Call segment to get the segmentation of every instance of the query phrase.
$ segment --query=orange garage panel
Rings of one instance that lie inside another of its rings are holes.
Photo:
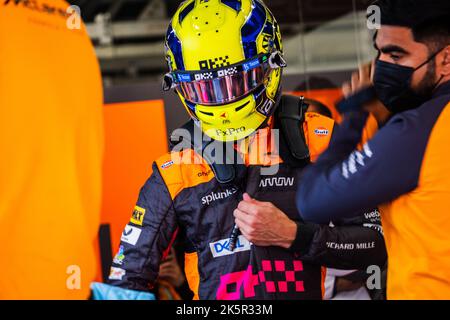
[[[101,224],[110,224],[112,241],[112,246],[114,253],[118,248],[121,234],[124,226],[129,220],[140,190],[152,171],[151,165],[154,160],[168,151],[166,127],[163,100],[158,100],[137,102],[109,104],[104,106],[105,138],[105,148],[103,174],[103,190]]]

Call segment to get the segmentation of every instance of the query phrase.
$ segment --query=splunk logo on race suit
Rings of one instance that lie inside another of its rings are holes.
[[[292,268],[286,267],[286,261],[282,260],[262,260],[261,265],[263,269],[254,274],[252,264],[246,270],[230,273],[220,277],[220,284],[215,297],[219,300],[237,300],[245,298],[253,298],[256,296],[255,287],[261,286],[266,293],[305,292],[303,281],[298,279],[303,270],[303,263],[299,260],[290,261]],[[279,281],[275,281],[271,279],[286,279]],[[274,278],[274,273],[280,273],[280,276],[276,275]],[[243,296],[241,296],[241,289],[243,289]]]
[[[237,192],[237,188],[233,187],[229,189],[227,189],[223,192],[212,192],[209,194],[201,198],[202,205],[208,205],[214,201],[224,199],[229,197]]]
[[[215,258],[219,257],[233,254],[237,252],[248,251],[252,248],[251,247],[252,243],[247,240],[244,236],[240,235],[237,240],[236,243],[235,249],[232,251],[229,250],[230,240],[228,239],[223,239],[209,244],[213,257]]]

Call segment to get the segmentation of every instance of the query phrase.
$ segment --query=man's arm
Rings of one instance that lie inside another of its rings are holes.
[[[377,265],[381,268],[385,264],[387,257],[381,224],[380,217],[378,210],[373,210],[362,215],[349,219],[345,219],[334,224],[326,225],[320,225],[309,223],[302,226],[302,223],[298,223],[299,226],[296,238],[290,248],[290,250],[300,255],[301,259],[330,268],[350,270],[356,269],[360,270],[364,270],[371,265]],[[302,234],[306,227],[315,230],[308,236]]]
[[[308,260],[317,264],[336,269],[364,269],[368,266],[374,264],[382,267],[386,260],[386,253],[379,213],[376,209],[357,217],[338,221],[333,225],[328,224],[323,225],[292,221],[289,217],[270,202],[262,202],[251,198],[248,194],[244,194],[244,200],[239,203],[238,207],[234,212],[237,224],[246,239],[258,246],[277,246],[288,248],[303,260]]]
[[[334,136],[327,151],[323,153],[316,163],[305,168],[304,174],[300,183],[297,198],[297,206],[303,218],[307,221],[313,221],[319,223],[325,223],[347,217],[356,216],[360,212],[367,211],[412,190],[417,186],[421,165],[431,126],[425,123],[412,111],[399,116],[395,116],[360,150],[355,149],[360,137],[361,130],[366,118],[365,113],[357,113],[347,118],[341,126],[335,128]]]
[[[133,214],[122,235],[119,251],[115,257],[109,279],[110,284],[128,289],[140,291],[148,291],[154,284],[158,276],[159,268],[162,257],[168,254],[176,233],[177,228],[176,217],[171,197],[165,183],[158,170],[158,168],[154,163],[153,168],[153,173],[142,188]]]

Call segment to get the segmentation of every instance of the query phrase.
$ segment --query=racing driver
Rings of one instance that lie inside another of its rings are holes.
[[[164,78],[164,90],[175,89],[192,120],[183,128],[190,132],[202,132],[207,136],[198,143],[191,141],[187,148],[177,149],[175,145],[171,152],[156,160],[153,166],[153,173],[142,188],[134,212],[122,235],[120,250],[111,267],[109,292],[126,299],[150,298],[149,292],[157,279],[160,261],[169,251],[175,237],[180,233],[185,240],[185,274],[196,299],[322,299],[325,267],[363,270],[370,265],[384,266],[386,258],[385,247],[377,210],[363,213],[357,217],[324,225],[305,223],[300,220],[295,201],[296,187],[300,179],[303,168],[317,157],[327,146],[334,128],[334,120],[306,110],[300,98],[281,95],[280,81],[284,62],[279,28],[272,14],[261,0],[188,0],[181,4],[170,23],[165,40],[166,57],[170,71]],[[290,219],[297,222],[290,245],[255,246],[237,232],[235,242],[230,239],[235,223],[233,212],[243,198],[244,193],[277,207]],[[211,145],[232,145],[233,157],[242,161],[221,162],[205,152]],[[271,129],[279,129],[277,146],[260,153],[259,142],[272,139],[275,135]],[[277,171],[269,175],[262,170],[277,166]]]

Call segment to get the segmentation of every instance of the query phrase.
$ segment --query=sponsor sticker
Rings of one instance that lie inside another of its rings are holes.
[[[233,187],[231,188],[226,190],[222,192],[212,192],[205,196],[201,198],[201,201],[202,205],[208,205],[215,201],[220,200],[227,198],[231,196],[237,192],[237,188]]]
[[[226,69],[217,71],[217,75],[218,77],[222,77],[236,74],[237,72],[237,68],[235,67],[231,67]]]
[[[136,225],[142,226],[143,225],[143,221],[146,211],[145,209],[138,206],[135,206],[134,210],[131,217],[130,222]]]
[[[273,187],[289,187],[294,186],[295,181],[295,177],[268,177],[270,178],[265,178],[261,179],[259,186],[260,188]]]
[[[197,176],[200,177],[207,177],[213,172],[210,170],[206,171],[201,171],[197,173]]]
[[[232,251],[229,250],[229,246],[230,242],[229,238],[220,240],[209,244],[210,248],[211,251],[214,258],[233,254],[237,252],[247,251],[251,249],[251,245],[252,245],[244,236],[240,235],[237,240],[235,249]]]
[[[113,260],[113,263],[120,265],[122,265],[123,261],[125,258],[124,251],[124,247],[121,245],[118,252],[115,256]]]
[[[123,276],[127,273],[126,272],[125,270],[121,268],[111,267],[110,272],[109,279],[112,280],[122,280]]]
[[[214,76],[212,72],[207,72],[203,73],[195,74],[194,77],[196,81],[207,80],[213,79]]]
[[[253,59],[255,60],[252,60],[248,62],[243,64],[243,68],[246,72],[247,71],[256,67],[259,66],[260,63],[259,63],[258,59]]]
[[[225,137],[226,136],[232,136],[237,134],[242,133],[246,131],[246,127],[244,126],[237,128],[226,128],[225,130],[217,129],[215,130],[217,135]]]
[[[172,160],[170,160],[166,162],[161,165],[161,168],[164,169],[168,168],[169,167],[174,164],[174,161]]]
[[[319,127],[315,129],[314,132],[317,136],[328,136],[329,132],[329,130],[323,127]]]
[[[121,237],[121,241],[134,245],[136,244],[140,236],[142,230],[136,227],[135,227],[128,225],[127,225],[124,230]]]
[[[220,114],[220,118],[224,118],[224,119],[228,118],[228,116],[227,112],[222,112],[224,113]]]
[[[178,75],[178,80],[182,82],[189,82],[191,81],[191,77],[190,74],[178,74],[177,77]]]

